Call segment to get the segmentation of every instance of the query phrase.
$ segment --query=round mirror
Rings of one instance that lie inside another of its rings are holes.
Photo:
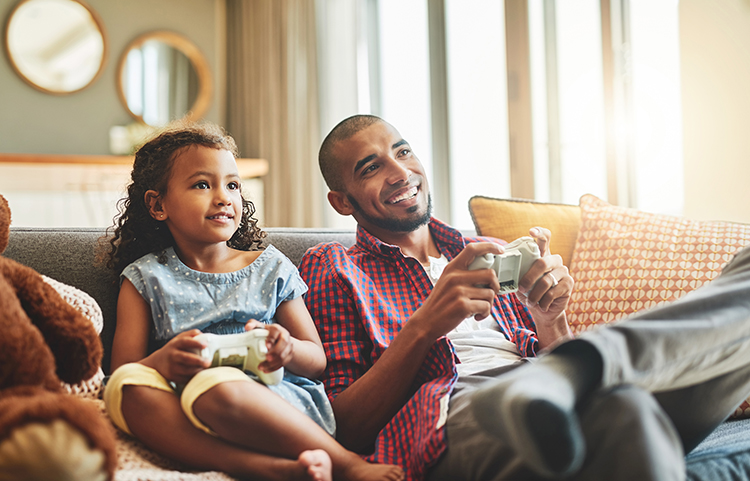
[[[210,104],[212,92],[212,85],[210,71],[206,59],[194,44],[183,36],[169,32],[154,32],[142,36],[133,41],[125,50],[120,60],[117,78],[119,96],[130,114],[139,121],[151,126],[160,127],[173,120],[184,118],[197,119],[204,115]]]
[[[82,90],[92,83],[102,71],[106,55],[106,45],[103,27],[97,15],[85,5],[75,0],[23,0],[11,12],[6,26],[5,49],[11,64],[21,78],[38,90],[54,94],[68,94]]]

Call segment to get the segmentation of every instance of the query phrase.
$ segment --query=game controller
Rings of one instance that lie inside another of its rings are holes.
[[[499,294],[508,294],[517,291],[519,280],[524,276],[535,261],[540,258],[540,252],[537,244],[532,237],[526,236],[518,239],[504,246],[505,252],[499,255],[488,253],[484,255],[476,257],[469,266],[469,270],[473,270],[489,268],[494,270],[500,283],[500,290]]]
[[[211,361],[211,367],[224,366],[230,366],[254,373],[265,385],[274,385],[280,383],[283,377],[283,367],[271,372],[263,372],[257,367],[261,362],[265,361],[268,350],[265,342],[268,335],[268,329],[259,328],[241,333],[222,335],[207,333],[202,333],[194,338],[207,342],[208,346],[200,351],[200,356]]]

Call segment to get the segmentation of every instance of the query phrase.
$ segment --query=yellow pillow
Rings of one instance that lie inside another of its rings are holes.
[[[545,203],[513,199],[499,199],[480,196],[470,198],[469,208],[476,230],[479,235],[498,238],[510,242],[520,237],[529,235],[529,229],[533,227],[543,227],[549,229],[552,234],[550,246],[551,253],[561,255],[564,265],[569,266],[571,261],[579,228],[581,223],[580,208],[574,205]]]

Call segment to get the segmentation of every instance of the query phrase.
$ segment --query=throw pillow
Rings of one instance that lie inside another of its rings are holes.
[[[501,199],[479,196],[470,198],[469,208],[477,233],[482,236],[489,236],[511,242],[519,237],[528,236],[529,229],[533,227],[543,227],[549,229],[552,234],[550,246],[551,253],[562,255],[564,265],[569,266],[581,220],[579,207],[574,205],[544,203],[512,199]]]
[[[607,323],[637,311],[675,300],[692,290],[715,278],[737,250],[750,242],[750,225],[725,222],[694,221],[682,217],[653,214],[629,208],[614,206],[588,193],[580,201],[582,223],[570,268],[571,275],[576,281],[568,308],[569,321],[574,332],[579,332],[595,325]]]
[[[692,290],[715,278],[737,250],[750,243],[750,225],[725,222],[692,221],[682,217],[652,214],[633,209],[614,206],[592,195],[584,195],[580,201],[582,223],[569,272],[576,281],[568,307],[569,322],[574,332],[580,332],[596,325],[610,322],[634,312],[675,300]],[[750,398],[737,408],[733,417],[750,417]]]
[[[91,320],[97,333],[101,333],[104,324],[101,310],[97,302],[90,296],[86,293],[74,287],[60,282],[46,276],[42,276],[43,280],[57,291],[60,296],[69,304],[86,317]],[[104,376],[100,366],[94,376],[75,385],[63,383],[64,389],[69,393],[90,399],[97,399],[100,393]]]

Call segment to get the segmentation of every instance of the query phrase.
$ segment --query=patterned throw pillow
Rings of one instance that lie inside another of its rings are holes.
[[[750,225],[725,222],[692,221],[681,217],[651,214],[637,210],[613,206],[592,195],[584,195],[580,201],[582,221],[570,268],[570,274],[576,281],[568,307],[569,321],[573,332],[580,332],[596,325],[610,322],[637,311],[675,300],[715,278],[737,250],[750,243]],[[734,417],[750,417],[750,404],[746,400],[735,412]]]
[[[736,223],[695,221],[680,217],[646,213],[638,210],[614,206],[592,195],[584,195],[580,201],[582,222],[570,268],[571,275],[576,281],[569,306],[569,321],[575,333],[599,324],[607,323],[632,313],[674,300],[715,278],[737,250],[750,242],[750,226]]]

